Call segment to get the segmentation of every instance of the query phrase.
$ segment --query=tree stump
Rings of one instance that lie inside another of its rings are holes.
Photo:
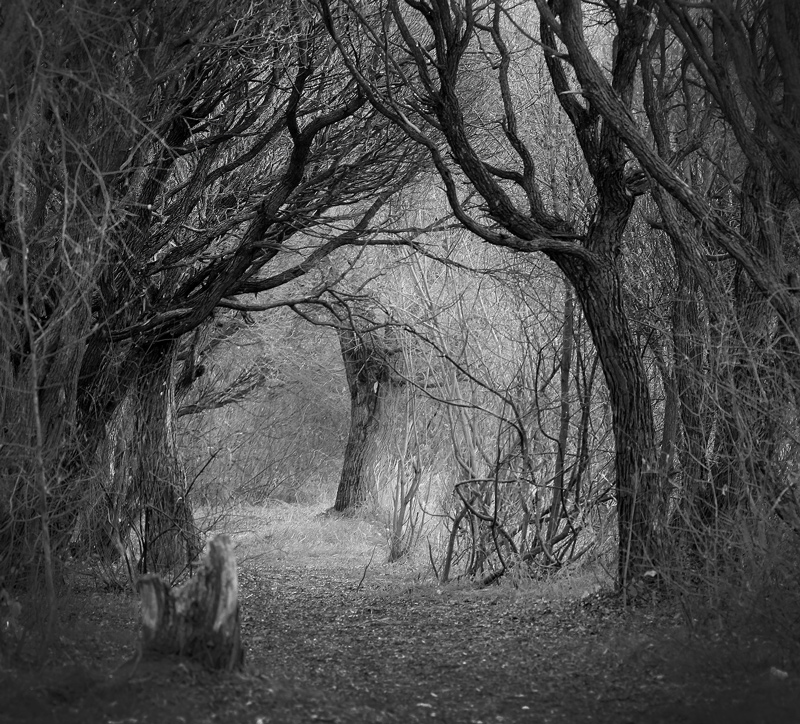
[[[218,535],[211,541],[194,577],[178,588],[173,589],[157,575],[146,575],[139,578],[138,587],[141,598],[142,632],[142,654],[175,654],[196,660],[210,668],[231,670],[243,664],[243,651],[241,647],[237,570],[231,542],[226,535]]]

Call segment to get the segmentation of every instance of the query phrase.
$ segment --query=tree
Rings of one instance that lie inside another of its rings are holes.
[[[344,454],[342,471],[333,509],[338,512],[353,511],[365,502],[374,484],[371,480],[369,468],[376,450],[381,417],[381,402],[386,393],[383,387],[389,384],[390,369],[380,329],[370,329],[364,323],[363,316],[359,315],[360,323],[355,323],[354,316],[348,315],[351,326],[339,326],[337,330],[350,396],[350,425]],[[348,324],[348,320],[342,320],[343,325]]]

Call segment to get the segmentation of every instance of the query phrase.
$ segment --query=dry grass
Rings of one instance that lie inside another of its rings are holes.
[[[227,533],[234,543],[239,564],[253,560],[268,564],[328,568],[363,568],[372,557],[377,564],[386,560],[386,539],[381,526],[362,517],[347,518],[326,514],[327,504],[290,504],[270,499],[263,506],[240,505],[226,512],[208,533],[209,537],[219,533]]]
[[[371,571],[409,582],[426,585],[436,582],[430,566],[426,540],[443,521],[434,518],[427,521],[425,534],[409,555],[394,563],[387,563],[389,549],[387,536],[385,511],[369,505],[355,517],[344,517],[328,513],[328,502],[292,503],[272,499],[261,505],[240,504],[221,515],[211,510],[196,511],[202,527],[204,518],[208,537],[221,533],[229,534],[234,544],[239,564],[254,562],[264,565],[308,568],[362,570],[368,566]],[[564,569],[544,579],[537,580],[515,571],[509,572],[493,590],[498,596],[553,601],[572,600],[613,587],[613,577],[598,563],[586,563]],[[475,588],[475,582],[455,579],[447,588]]]

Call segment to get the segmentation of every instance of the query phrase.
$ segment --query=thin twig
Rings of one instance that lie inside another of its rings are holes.
[[[364,581],[366,577],[368,569],[374,557],[376,551],[379,544],[376,544],[373,550],[370,558],[367,564],[364,569],[362,576],[356,588],[356,592],[359,592]]]

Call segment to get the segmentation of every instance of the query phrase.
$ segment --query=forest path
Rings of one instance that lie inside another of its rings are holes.
[[[229,530],[238,546],[243,641],[246,648],[246,670],[233,674],[212,673],[174,659],[120,665],[135,649],[137,606],[131,596],[93,591],[75,601],[75,617],[65,626],[53,664],[44,670],[0,672],[0,724],[28,722],[128,724],[175,723],[297,724],[308,722],[363,723],[447,722],[451,724],[507,722],[570,724],[581,722],[647,723],[712,722],[791,724],[800,723],[800,691],[797,674],[764,646],[690,637],[669,612],[625,609],[618,600],[592,593],[576,598],[556,598],[534,588],[447,586],[417,580],[412,567],[381,564],[380,532],[360,521],[322,520],[288,509],[275,520],[254,511]],[[784,680],[769,672],[772,665],[790,669]]]
[[[248,660],[270,683],[261,716],[263,722],[555,722],[642,722],[800,722],[800,694],[795,681],[776,680],[756,651],[686,637],[677,625],[660,622],[656,614],[626,611],[613,600],[592,595],[581,602],[548,602],[521,591],[518,596],[501,589],[440,588],[430,585],[401,584],[388,574],[369,574],[359,590],[361,570],[263,568],[242,571],[248,597],[243,601],[245,635],[250,645]]]

